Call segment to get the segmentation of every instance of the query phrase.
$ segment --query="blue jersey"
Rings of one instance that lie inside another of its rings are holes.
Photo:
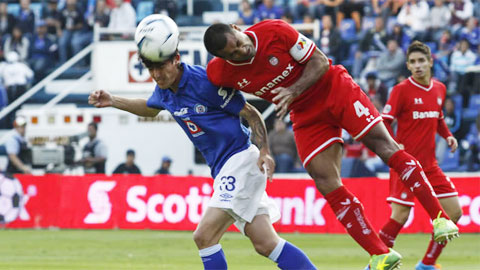
[[[147,106],[152,108],[168,110],[183,129],[189,138],[205,158],[211,169],[211,173],[214,179],[226,161],[233,155],[248,148],[250,144],[250,133],[240,120],[239,113],[243,108],[246,102],[243,96],[237,91],[233,89],[218,88],[208,81],[205,68],[198,66],[192,66],[182,63],[183,73],[176,94],[167,89],[160,89],[157,85],[151,97],[147,100]]]

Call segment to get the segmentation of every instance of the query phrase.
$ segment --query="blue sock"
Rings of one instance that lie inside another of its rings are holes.
[[[227,264],[226,259],[221,246],[220,244],[216,244],[216,245],[206,248],[199,250],[199,254],[202,260],[204,267],[205,270],[226,270],[227,268]]]
[[[312,270],[316,269],[305,253],[297,247],[283,239],[281,239],[268,258],[277,263],[278,267],[283,270]]]

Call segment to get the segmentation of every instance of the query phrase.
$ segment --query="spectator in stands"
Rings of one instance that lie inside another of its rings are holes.
[[[457,37],[461,28],[466,25],[467,20],[473,15],[473,6],[471,1],[469,0],[452,0],[452,1],[449,6],[449,8],[452,14],[450,22],[451,31],[452,31],[454,37]]]
[[[406,59],[403,50],[399,47],[397,41],[394,39],[390,39],[387,44],[387,50],[380,53],[379,57],[378,57],[376,66],[378,74],[378,77],[383,84],[388,88],[393,87],[397,78],[399,74],[403,71]]]
[[[330,15],[324,15],[322,18],[322,28],[320,32],[320,38],[318,44],[319,49],[323,52],[329,57],[333,58],[334,63],[338,63],[342,60],[341,55],[342,40],[341,35],[337,28],[333,25],[332,19]]]
[[[308,38],[313,40],[313,29],[306,29],[304,30],[298,31]],[[303,18],[303,23],[308,24],[310,24],[314,22],[314,20],[312,16],[308,14],[305,14]]]
[[[110,17],[110,11],[107,5],[105,0],[97,0],[96,3],[94,11],[88,15],[87,19],[87,23],[90,31],[93,30],[94,25],[97,24],[101,27],[107,27],[109,23]]]
[[[472,50],[475,50],[480,43],[480,27],[478,27],[478,19],[474,17],[470,17],[466,22],[466,26],[462,28],[460,35],[460,39],[467,39],[469,42]]]
[[[250,3],[248,0],[242,0],[242,1],[239,7],[237,24],[240,25],[253,25],[254,21],[254,12]]]
[[[19,60],[19,56],[17,52],[13,51],[9,51],[6,55],[6,62],[0,68],[0,81],[3,81],[7,91],[8,103],[12,103],[16,99],[25,93],[28,86],[34,74],[32,70],[24,63]],[[8,128],[10,128],[14,120],[15,113],[18,108],[9,113],[7,117]]]
[[[16,22],[15,17],[7,12],[7,2],[2,1],[0,4],[0,44],[3,44],[4,40],[7,35],[12,34],[13,26],[14,26]]]
[[[428,22],[429,10],[429,6],[425,0],[408,0],[402,7],[397,17],[397,21],[404,26],[408,26],[410,30],[414,32],[413,39],[417,39],[422,41],[425,39]]]
[[[35,25],[35,16],[34,12],[30,9],[30,0],[20,0],[20,11],[18,17],[16,18],[17,20],[16,25],[18,25],[22,31],[22,32],[28,36],[32,35],[34,31]]]
[[[275,0],[263,0],[262,4],[258,6],[254,13],[254,23],[257,23],[266,19],[280,19],[283,14],[283,11],[281,7],[275,5]]]
[[[313,18],[321,18],[323,15],[323,0],[298,0],[296,1],[295,12],[295,16],[298,18],[302,18],[307,14],[311,16]]]
[[[379,104],[380,109],[382,109],[386,102],[388,98],[388,88],[379,80],[378,80],[376,72],[369,72],[366,76],[366,87],[364,87],[364,90],[372,101],[378,101],[380,105]],[[375,102],[374,105],[376,105]]]
[[[434,5],[430,10],[428,18],[429,23],[427,30],[428,36],[427,40],[435,41],[439,40],[443,32],[448,28],[451,17],[451,12],[449,8],[444,4],[444,0],[435,0]]]
[[[452,98],[446,97],[443,110],[444,114],[444,119],[446,124],[448,128],[455,138],[460,138],[458,131],[460,130],[461,120],[462,122],[461,115],[461,109],[456,109],[455,104]],[[439,164],[442,164],[445,154],[448,149],[448,146],[446,142],[443,138],[438,138],[436,141],[436,156]]]
[[[19,60],[20,61],[26,61],[28,56],[28,52],[30,44],[30,42],[28,38],[24,36],[22,30],[18,26],[14,26],[12,31],[12,35],[7,37],[4,44],[3,49],[5,55],[7,55],[9,52],[14,51],[18,54]]]
[[[85,24],[83,15],[83,11],[77,6],[77,0],[67,0],[64,8],[61,12],[61,35],[59,39],[59,52],[60,62],[62,63],[66,62],[69,57],[74,55],[78,53],[83,48],[85,41],[83,41],[83,31]],[[71,51],[71,54],[68,52]]]
[[[31,172],[31,152],[27,144],[27,141],[25,137],[25,133],[27,122],[25,118],[21,116],[17,116],[14,121],[13,124],[14,129],[12,134],[9,136],[5,142],[5,146],[8,157],[8,164],[6,170],[7,174],[13,174],[17,173],[30,174]]]
[[[48,74],[50,70],[54,65],[55,59],[55,53],[58,48],[57,44],[47,34],[47,26],[45,21],[39,20],[37,23],[36,32],[32,39],[32,43],[30,44],[29,53],[30,56],[28,60],[30,66],[33,70],[35,74],[35,82],[37,82],[44,78]]]
[[[392,31],[388,37],[388,40],[393,39],[397,41],[398,46],[402,48],[403,51],[406,51],[408,47],[411,42],[411,39],[409,35],[405,33],[404,29],[402,25],[398,23],[396,23],[393,27]]]
[[[359,49],[355,54],[355,59],[352,72],[354,78],[359,78],[364,67],[368,60],[373,56],[378,56],[379,53],[386,50],[387,34],[384,25],[384,21],[380,16],[375,19],[375,27],[367,31],[359,43]]]
[[[89,174],[95,174],[93,173],[104,174],[105,172],[105,168],[107,153],[107,147],[105,143],[101,140],[97,138],[98,127],[97,123],[92,122],[88,124],[88,133],[89,141],[83,148],[83,152],[82,159],[78,163],[82,165],[84,169],[84,173]]]
[[[380,16],[382,17],[384,21],[388,21],[386,20],[391,16],[396,17],[398,14],[404,2],[405,1],[387,0],[372,0],[372,8],[375,15]]]
[[[345,0],[323,0],[323,15],[330,15],[335,26],[340,29],[340,25],[337,24],[337,14],[339,7],[343,2]]]
[[[274,123],[274,129],[269,132],[269,144],[271,151],[273,157],[276,163],[275,172],[279,173],[283,173],[292,172],[298,159],[297,154],[296,146],[293,132],[289,129],[287,129],[286,123],[281,119],[277,118]]]
[[[341,21],[345,18],[352,18],[354,21],[357,32],[360,32],[361,28],[361,24],[364,13],[364,9],[366,0],[345,0],[339,5],[339,9],[337,15],[337,25],[340,25]]]
[[[42,20],[44,20],[47,26],[47,33],[52,36],[55,37],[55,42],[61,35],[61,24],[62,16],[61,12],[57,9],[58,5],[57,6],[58,1],[56,0],[48,0],[46,7],[42,8],[41,16]]]
[[[141,172],[137,165],[136,165],[134,161],[135,159],[135,151],[131,149],[128,149],[126,153],[126,161],[123,163],[119,164],[115,170],[114,169],[113,174],[141,174]]]
[[[294,19],[292,15],[288,12],[286,12],[282,15],[281,20],[282,20],[290,24],[293,24],[294,23]]]
[[[156,13],[165,14],[169,16],[170,18],[175,19],[175,18],[177,14],[177,4],[175,0],[154,0],[154,8],[153,12]]]
[[[453,52],[450,59],[450,83],[448,89],[452,91],[464,92],[464,88],[465,82],[464,83],[465,75],[465,71],[467,67],[474,65],[477,57],[470,49],[469,41],[467,39],[463,39],[459,42],[458,49]]]
[[[115,0],[115,8],[113,8],[110,14],[110,21],[108,27],[110,29],[120,30],[129,29],[134,29],[136,26],[136,12],[130,3],[123,0]]]
[[[479,114],[476,119],[475,125],[476,129],[475,131],[474,129],[475,134],[471,134],[470,138],[469,139],[469,148],[466,153],[467,172],[468,171],[479,171],[480,169],[480,114]]]
[[[172,161],[172,159],[168,156],[164,156],[162,159],[161,165],[159,169],[155,171],[155,174],[163,174],[167,175],[170,174],[170,168]]]

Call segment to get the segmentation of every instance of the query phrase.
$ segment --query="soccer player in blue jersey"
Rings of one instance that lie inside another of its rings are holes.
[[[266,127],[260,113],[236,90],[216,87],[208,81],[205,69],[199,66],[192,66],[181,62],[178,51],[167,60],[160,63],[141,58],[157,85],[150,99],[135,99],[116,96],[102,90],[93,91],[89,97],[89,103],[97,107],[114,107],[143,117],[154,117],[162,110],[167,110],[183,129],[198,150],[202,153],[211,169],[211,174],[214,179],[214,191],[208,206],[194,234],[194,240],[198,248],[205,269],[227,269],[227,262],[219,241],[229,226],[233,224],[250,239],[256,251],[277,263],[279,269],[316,269],[307,256],[300,249],[278,236],[271,224],[279,219],[280,214],[274,203],[265,192],[267,176],[271,180],[274,168],[274,162],[269,152]],[[250,141],[250,131],[240,122],[240,117],[246,119],[252,131],[252,136],[255,146]]]

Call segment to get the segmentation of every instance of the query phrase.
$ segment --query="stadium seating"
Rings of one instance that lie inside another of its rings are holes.
[[[469,101],[469,105],[463,112],[463,117],[466,119],[474,119],[478,116],[480,109],[480,94],[476,94],[471,96]]]
[[[353,19],[350,19],[346,18],[348,19],[343,19],[340,25],[340,30],[342,39],[348,42],[352,42],[356,40],[357,38],[356,34],[355,23]]]
[[[136,17],[137,23],[147,16],[153,13],[154,7],[153,1],[140,1],[137,6],[136,11]]]
[[[453,153],[452,153],[449,151],[445,151],[445,156],[442,163],[440,166],[443,171],[456,171],[459,169],[460,161],[460,151],[456,151]]]

